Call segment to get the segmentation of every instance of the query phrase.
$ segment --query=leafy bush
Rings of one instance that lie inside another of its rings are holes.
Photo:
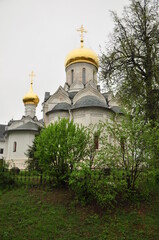
[[[69,178],[69,174],[72,172],[74,163],[80,161],[86,154],[86,147],[88,138],[86,129],[83,127],[73,123],[73,121],[70,122],[68,119],[61,119],[53,124],[51,124],[46,128],[41,131],[40,135],[36,137],[32,147],[29,147],[28,152],[27,150],[27,155],[29,159],[27,163],[28,165],[28,169],[33,169],[39,171],[52,177],[56,178],[57,185],[63,185],[67,184]]]
[[[9,172],[8,168],[3,166],[3,168],[1,165],[0,170],[0,188],[2,188],[9,187],[9,186],[14,184],[14,180],[11,176],[10,172]]]
[[[89,167],[89,165],[88,160],[84,162],[77,165],[79,166],[76,165],[76,169],[72,172],[69,181],[69,185],[74,192],[78,201],[79,201],[83,204],[86,204],[91,202],[94,201],[99,205],[103,207],[110,206],[114,206],[116,202],[116,199],[119,194],[127,198],[126,187],[126,182],[121,178],[115,179],[113,175],[109,173],[109,174],[101,169],[93,169]]]
[[[69,185],[74,192],[77,199],[80,202],[84,205],[88,203],[92,200],[93,200],[92,192],[90,191],[91,187],[91,170],[85,166],[83,165],[81,169],[77,170],[77,169],[72,172],[69,179]]]

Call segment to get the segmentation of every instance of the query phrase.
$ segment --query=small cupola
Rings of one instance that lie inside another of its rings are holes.
[[[29,116],[28,115],[32,117],[34,117],[35,116],[36,108],[39,102],[39,98],[38,97],[33,91],[32,84],[33,86],[33,77],[35,77],[35,75],[33,71],[32,71],[30,75],[29,75],[31,78],[30,89],[28,93],[23,97],[23,102],[25,106],[25,116]]]

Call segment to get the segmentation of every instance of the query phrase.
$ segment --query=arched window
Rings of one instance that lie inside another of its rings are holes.
[[[13,144],[13,152],[16,152],[17,148],[17,144],[16,140]]]
[[[3,154],[4,149],[2,148],[0,148],[0,154]]]
[[[84,67],[82,70],[82,81],[85,86],[86,83],[86,69]]]
[[[95,149],[99,149],[99,136],[98,135],[94,135],[94,145]]]
[[[96,81],[96,73],[94,69],[93,72],[93,81]]]
[[[74,79],[74,70],[72,68],[71,73],[71,83],[73,83]]]

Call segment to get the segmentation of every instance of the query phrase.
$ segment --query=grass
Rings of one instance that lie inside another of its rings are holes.
[[[101,210],[94,206],[82,207],[78,205],[73,201],[71,193],[65,189],[53,190],[52,192],[43,190],[33,189],[18,188],[8,191],[6,190],[0,191],[0,240],[70,240],[85,240],[89,239],[102,240],[125,240],[138,240],[159,240],[159,196],[156,197],[150,205],[142,205],[137,207],[131,206],[127,206],[123,208],[119,207],[113,210]]]

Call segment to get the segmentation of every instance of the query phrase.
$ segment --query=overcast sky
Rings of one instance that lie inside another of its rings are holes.
[[[65,71],[64,64],[66,56],[71,50],[80,46],[80,33],[75,30],[83,24],[88,33],[85,36],[84,46],[93,49],[98,55],[100,52],[100,44],[103,50],[105,44],[108,40],[108,35],[113,31],[113,22],[111,17],[110,10],[115,10],[120,16],[124,6],[129,4],[129,0],[44,0],[0,0],[0,124],[7,124],[12,118],[15,120],[20,119],[24,113],[24,105],[22,101],[23,96],[29,91],[30,83],[29,73],[33,70],[36,75],[33,84],[33,91],[39,96],[40,100],[37,110],[37,117],[42,119],[42,104],[45,92],[48,91],[52,94],[56,91],[59,85],[64,86],[65,80]]]

